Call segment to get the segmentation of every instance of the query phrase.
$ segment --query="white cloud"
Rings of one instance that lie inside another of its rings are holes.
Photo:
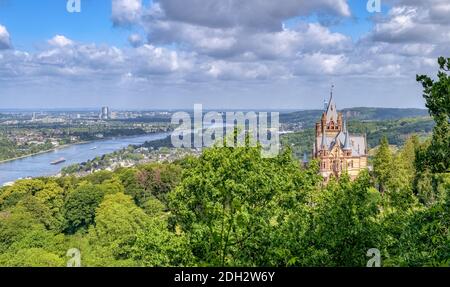
[[[2,26],[0,23],[0,50],[6,49],[10,49],[12,47],[10,37],[10,35],[5,26]]]
[[[283,31],[271,33],[257,33],[252,35],[248,35],[245,39],[241,39],[242,45],[246,46],[243,51],[252,52],[260,58],[279,59],[288,59],[306,53],[318,51],[333,53],[340,53],[351,48],[353,44],[350,38],[342,34],[330,32],[327,28],[315,23],[303,23],[292,29],[284,29]]]
[[[112,0],[112,20],[115,25],[126,25],[131,24],[139,20],[141,16],[142,12],[142,0]]]
[[[235,81],[262,80],[272,79],[280,77],[284,75],[284,73],[280,73],[280,67],[275,67],[262,63],[246,63],[230,62],[219,60],[208,63],[203,66],[206,75],[214,79],[230,81],[231,80]]]
[[[149,79],[154,76],[161,75],[169,77],[173,74],[186,72],[193,68],[195,59],[193,55],[146,44],[133,48],[120,49],[113,46],[77,43],[63,36],[57,36],[48,41],[50,45],[31,54],[25,52],[15,51],[0,54],[2,61],[0,68],[0,79],[13,78],[40,78],[47,77],[64,80],[85,80],[91,82],[107,80],[114,82],[125,76]]]
[[[131,46],[133,47],[137,47],[142,45],[143,43],[142,37],[138,34],[131,34],[128,38],[128,40]]]
[[[159,74],[169,74],[189,70],[193,66],[192,64],[193,58],[186,54],[182,54],[178,52],[169,50],[165,48],[153,46],[146,44],[134,50],[131,56],[132,65],[129,66],[136,72],[133,72],[141,77],[146,77]]]
[[[345,66],[347,64],[348,60],[345,55],[341,54],[326,54],[319,52],[309,54],[303,54],[296,60],[295,65],[295,73],[298,75],[324,75],[342,74],[342,70]]]
[[[387,16],[376,20],[375,26],[371,36],[376,41],[391,43],[450,43],[450,36],[448,32],[450,29],[450,3],[439,0],[429,0],[418,3],[412,2],[401,2],[398,6],[394,6],[389,12]]]
[[[73,41],[69,39],[62,35],[56,35],[56,36],[49,40],[48,43],[53,46],[62,47],[73,45],[74,43]]]

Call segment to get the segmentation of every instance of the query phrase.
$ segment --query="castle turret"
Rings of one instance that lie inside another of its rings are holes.
[[[345,134],[345,138],[343,150],[351,150],[352,148],[350,142],[350,137],[348,131]]]
[[[320,149],[324,151],[327,150],[328,150],[328,146],[325,132],[325,128],[323,126],[322,128],[322,137]]]

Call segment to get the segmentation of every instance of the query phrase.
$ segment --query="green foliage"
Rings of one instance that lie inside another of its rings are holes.
[[[439,57],[438,62],[440,68],[436,81],[425,75],[417,75],[417,81],[421,83],[423,87],[423,96],[426,101],[426,105],[429,110],[430,115],[435,119],[436,126],[433,132],[432,140],[423,159],[423,161],[420,165],[422,169],[428,168],[434,173],[450,172],[450,87],[450,76],[448,75],[450,64],[450,58]]]
[[[91,227],[89,231],[89,237],[91,241],[101,246],[108,247],[114,256],[118,258],[126,258],[136,238],[136,234],[140,231],[144,230],[148,220],[148,216],[140,209],[136,206],[130,197],[121,193],[117,193],[110,195],[106,195],[104,199],[97,209],[95,219],[95,227]]]
[[[9,253],[0,255],[0,265],[7,267],[65,267],[65,260],[56,254],[47,251],[41,248],[29,248],[27,249],[22,249],[18,250],[18,252],[13,254]]]
[[[150,220],[145,230],[139,231],[136,235],[136,241],[131,251],[132,257],[140,266],[153,267],[157,266],[161,267],[174,266],[193,266],[195,263],[187,240],[185,234],[181,233],[177,234],[169,231],[166,220],[157,217]]]
[[[384,192],[386,186],[391,179],[392,174],[391,171],[393,167],[393,160],[388,141],[385,136],[381,141],[373,160],[373,164],[374,174],[377,180],[379,187],[380,192]]]
[[[50,150],[54,147],[49,140],[43,143],[34,143],[32,144],[26,143],[20,146],[13,141],[2,135],[4,134],[0,134],[0,161],[12,159],[37,153]]]
[[[362,172],[355,182],[351,183],[348,177],[341,178],[339,182],[330,184],[322,195],[317,207],[313,227],[314,234],[312,242],[314,246],[318,246],[326,256],[321,260],[328,266],[364,266],[367,261],[365,254],[368,249],[381,246],[381,229],[376,219],[379,212],[378,208],[380,200],[380,195],[372,186],[370,178],[367,172]]]
[[[283,146],[287,146],[292,148],[295,157],[299,159],[303,159],[303,155],[306,153],[309,158],[312,152],[312,148],[315,138],[315,133],[314,129],[307,129],[300,132],[283,135],[281,138],[281,142]]]
[[[146,165],[140,167],[136,175],[137,182],[142,189],[142,193],[136,196],[137,200],[140,204],[144,204],[149,197],[153,196],[164,202],[167,200],[167,195],[180,181],[182,172],[180,167],[175,164],[164,164],[154,163]]]
[[[63,245],[64,237],[62,234],[56,235],[52,232],[47,230],[44,225],[40,223],[38,218],[22,207],[18,206],[8,211],[4,211],[0,212],[0,266],[23,267],[29,267],[46,266],[51,267],[62,266],[62,261],[58,252]]]
[[[5,189],[0,195],[0,207],[5,208],[17,204],[20,200],[29,195],[34,196],[38,191],[42,190],[44,186],[44,182],[40,180],[22,180],[17,182],[12,186]]]
[[[224,266],[222,265],[241,266],[266,265],[268,260],[265,255],[271,247],[270,236],[276,229],[277,221],[282,220],[283,208],[291,206],[306,195],[299,192],[303,183],[302,174],[297,163],[292,160],[288,151],[274,159],[262,159],[258,148],[213,148],[204,151],[203,155],[198,159],[194,159],[189,169],[185,171],[181,184],[169,196],[169,207],[174,216],[172,221],[186,233],[195,258],[203,265]]]
[[[450,227],[450,206],[449,202],[450,188],[450,176],[445,176],[442,178],[442,187],[446,192],[446,200],[433,204],[429,208],[420,210],[411,214],[409,220],[407,220],[402,233],[400,234],[398,243],[399,249],[396,257],[389,262],[390,265],[399,266],[450,266],[450,241],[448,231]]]
[[[65,230],[70,233],[74,233],[81,228],[85,229],[89,228],[87,227],[94,222],[96,208],[98,207],[104,196],[104,192],[94,185],[90,183],[85,183],[76,188],[75,190],[69,193],[64,204],[64,216],[66,223]]]

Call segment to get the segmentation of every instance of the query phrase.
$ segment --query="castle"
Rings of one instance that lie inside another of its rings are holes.
[[[348,130],[346,122],[343,118],[342,113],[338,112],[333,97],[333,91],[332,89],[329,103],[325,102],[323,114],[320,121],[316,123],[315,143],[313,149],[313,157],[319,160],[320,164],[320,173],[324,178],[326,183],[332,175],[337,178],[343,173],[348,173],[351,179],[355,179],[358,175],[360,171],[368,167],[368,154],[367,141],[365,136],[357,135],[351,135]]]

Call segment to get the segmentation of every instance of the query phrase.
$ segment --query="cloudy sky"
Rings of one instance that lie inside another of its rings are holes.
[[[321,107],[324,97],[328,97],[331,83],[335,84],[335,94],[339,107],[370,106],[397,107],[424,107],[420,87],[415,81],[415,73],[436,74],[436,57],[450,55],[450,2],[446,0],[381,0],[382,8],[381,13],[368,13],[365,0],[95,0],[81,0],[81,13],[68,13],[66,9],[67,0],[0,0],[0,108],[34,108],[95,107],[106,105],[116,108],[189,108],[198,102],[208,108],[244,108],[248,109],[287,108],[304,109]]]

